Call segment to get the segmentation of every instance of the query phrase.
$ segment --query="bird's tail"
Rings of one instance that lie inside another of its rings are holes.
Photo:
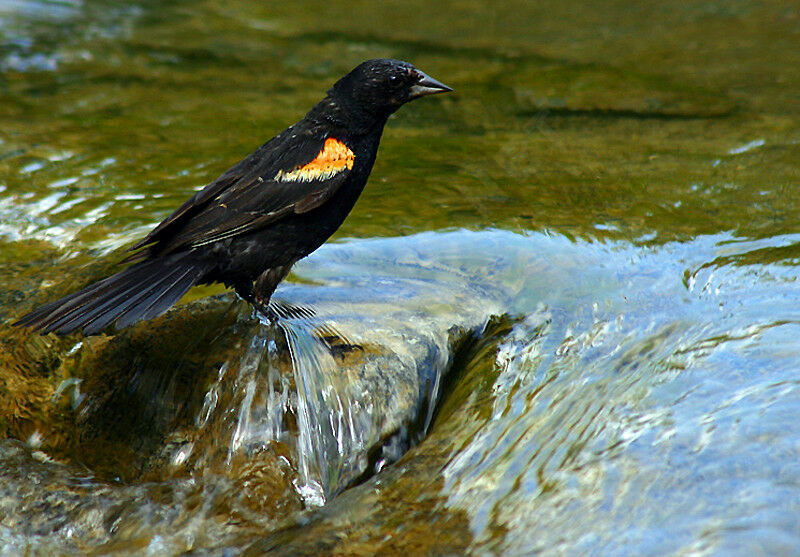
[[[14,326],[27,326],[44,333],[67,334],[79,329],[88,335],[94,334],[115,321],[116,328],[121,329],[141,320],[151,319],[162,314],[178,301],[180,297],[202,278],[207,273],[207,264],[195,260],[185,253],[140,262],[118,273],[58,300],[45,305],[22,317]]]

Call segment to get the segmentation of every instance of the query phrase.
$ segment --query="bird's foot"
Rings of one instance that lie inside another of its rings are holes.
[[[279,315],[275,312],[273,308],[268,305],[265,310],[261,312],[266,318],[269,324],[273,326],[278,324],[279,319]]]
[[[280,316],[273,306],[270,302],[269,298],[265,299],[256,294],[252,296],[251,300],[248,300],[259,315],[266,319],[270,325],[275,325],[278,323]]]

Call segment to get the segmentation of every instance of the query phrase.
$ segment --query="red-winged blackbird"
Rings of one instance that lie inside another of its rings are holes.
[[[130,249],[140,250],[125,260],[135,263],[118,273],[25,315],[15,325],[32,327],[42,332],[66,334],[79,329],[93,335],[114,321],[117,329],[161,315],[194,285],[219,282],[233,288],[244,299],[265,309],[273,292],[295,262],[313,252],[336,231],[351,210],[367,182],[387,118],[405,103],[423,96],[453,90],[407,63],[389,59],[375,59],[362,63],[334,84],[323,100],[313,107],[303,119],[279,134],[201,190]]]

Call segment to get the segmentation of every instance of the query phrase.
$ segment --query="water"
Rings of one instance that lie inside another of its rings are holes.
[[[111,337],[36,337],[4,325],[0,334],[0,544],[3,554],[83,552],[173,554],[188,551],[295,554],[794,554],[800,549],[798,446],[798,228],[798,78],[800,19],[788,3],[604,2],[408,3],[298,2],[286,4],[83,1],[0,2],[0,269],[0,315],[5,320],[107,273],[128,246],[200,187],[305,112],[337,77],[367,57],[405,58],[457,90],[454,94],[412,103],[390,120],[369,186],[335,239],[297,267],[276,298],[307,311],[271,327],[216,287],[195,289],[171,316]]]
[[[540,235],[518,236],[503,232],[444,235],[437,243],[457,243],[488,256],[502,243],[507,256],[521,266],[538,268],[538,280],[525,284],[513,299],[515,321],[491,323],[459,359],[458,378],[425,441],[411,450],[399,466],[334,500],[314,526],[302,524],[252,545],[253,554],[266,549],[283,554],[369,547],[379,553],[463,550],[495,554],[526,554],[539,551],[661,554],[765,551],[782,553],[797,544],[796,489],[800,475],[792,457],[796,444],[791,410],[800,395],[795,371],[798,354],[798,291],[791,266],[780,263],[718,267],[723,259],[746,260],[765,250],[794,242],[790,237],[741,242],[728,235],[701,237],[690,243],[673,243],[656,249],[575,242]],[[402,524],[402,536],[379,540],[386,524]],[[784,284],[776,296],[775,283]]]

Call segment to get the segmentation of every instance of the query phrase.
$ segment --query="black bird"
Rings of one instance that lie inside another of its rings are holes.
[[[109,277],[25,315],[15,325],[28,326],[45,333],[65,334],[81,329],[89,336],[114,322],[117,329],[161,315],[194,285],[220,282],[234,289],[244,300],[264,309],[279,282],[286,276],[294,263],[317,249],[339,228],[364,188],[374,163],[385,122],[403,104],[419,97],[453,90],[405,62],[391,59],[376,59],[363,62],[333,85],[324,99],[311,109],[303,119],[277,135],[193,196],[131,249],[139,250],[124,261],[134,264]]]

